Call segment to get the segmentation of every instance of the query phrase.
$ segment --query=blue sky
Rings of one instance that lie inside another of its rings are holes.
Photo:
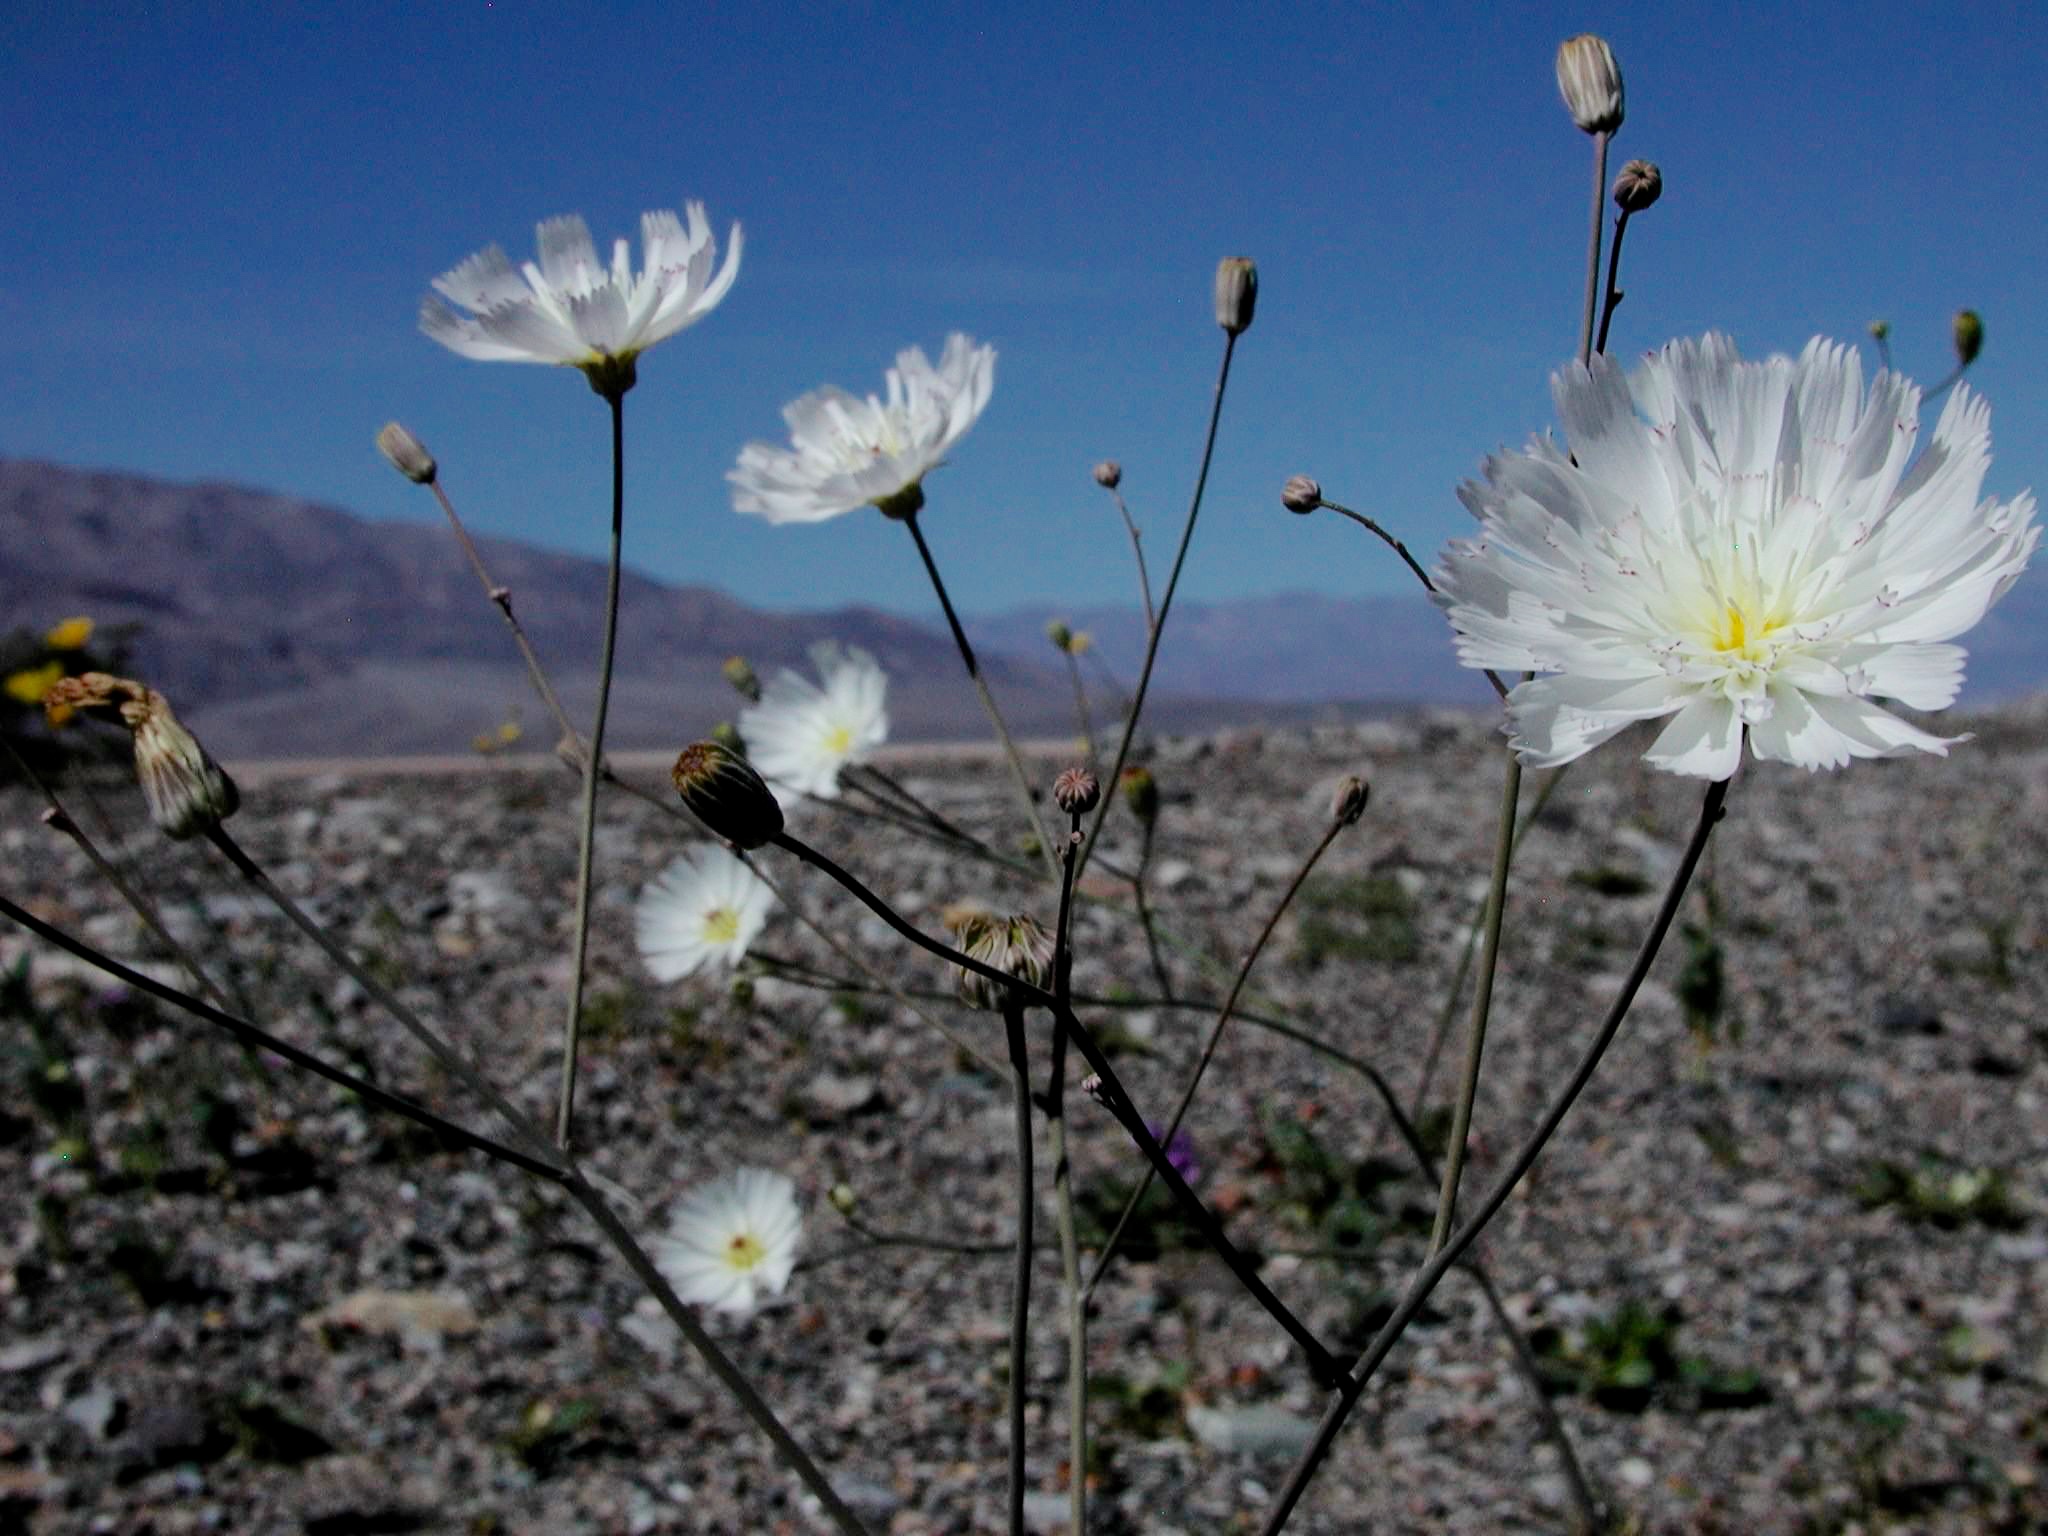
[[[1993,494],[2048,486],[2043,278],[2048,46],[2023,7],[1634,5],[1237,7],[540,5],[466,3],[314,7],[13,5],[0,20],[0,141],[7,144],[10,237],[0,249],[0,453],[260,485],[379,517],[427,519],[433,505],[374,455],[373,432],[395,416],[427,441],[472,526],[601,557],[607,500],[604,407],[572,372],[460,360],[415,330],[428,279],[491,241],[527,257],[537,218],[581,211],[604,244],[647,209],[703,199],[719,231],[743,221],[747,255],[722,308],[645,357],[628,409],[627,560],[641,570],[783,608],[862,602],[937,617],[907,537],[873,513],[781,529],[732,513],[723,476],[744,440],[779,437],[783,402],[825,381],[866,393],[901,347],[965,330],[999,349],[994,404],[929,490],[924,526],[962,608],[1135,599],[1122,529],[1088,469],[1112,456],[1159,565],[1178,536],[1221,344],[1208,297],[1216,258],[1246,253],[1261,267],[1259,318],[1240,346],[1210,494],[1182,592],[1209,599],[1307,588],[1343,594],[1396,590],[1406,574],[1352,526],[1282,512],[1276,487],[1299,470],[1429,550],[1464,522],[1452,491],[1488,450],[1548,424],[1547,375],[1575,343],[1590,159],[1554,91],[1552,51],[1572,31],[1602,31],[1623,63],[1630,109],[1615,152],[1660,162],[1667,195],[1630,230],[1613,351],[1721,327],[1755,355],[1892,319],[1899,365],[1925,383],[1948,371],[1950,313],[1980,308],[1990,340],[1972,379],[1994,404]]]

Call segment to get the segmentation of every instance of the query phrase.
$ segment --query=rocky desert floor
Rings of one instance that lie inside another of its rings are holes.
[[[1619,1532],[2018,1532],[2048,1529],[2048,926],[2048,702],[1969,720],[1977,738],[1945,760],[1861,764],[1834,776],[1745,766],[1677,930],[1591,1088],[1477,1250]],[[0,963],[17,970],[0,1009],[0,1532],[817,1532],[816,1508],[563,1193],[283,1068],[0,923]],[[919,1536],[1001,1530],[1013,1168],[1009,1085],[945,1040],[920,1009],[1001,1060],[1001,1022],[951,1002],[951,978],[811,870],[768,858],[793,905],[863,962],[856,970],[783,909],[741,972],[657,986],[633,950],[634,897],[695,834],[655,804],[614,792],[603,801],[579,1138],[587,1167],[650,1235],[685,1189],[741,1165],[787,1172],[805,1208],[804,1264],[770,1307],[707,1321],[874,1532]],[[1074,986],[1140,1107],[1168,1114],[1230,974],[1325,827],[1334,782],[1361,773],[1373,796],[1283,917],[1189,1121],[1203,1193],[1276,1291],[1333,1347],[1366,1340],[1424,1253],[1434,1199],[1358,1073],[1271,1027],[1300,1031],[1378,1067],[1409,1098],[1485,884],[1503,765],[1498,736],[1476,719],[1431,717],[1155,743],[1147,756],[1164,795],[1146,887],[1173,1001],[1164,1000],[1130,897],[1137,828],[1119,806],[1078,905]],[[577,848],[575,780],[550,760],[436,774],[391,764],[245,773],[235,837],[535,1117],[552,1118]],[[1065,1530],[1067,1478],[1085,1475],[1097,1533],[1255,1532],[1322,1400],[1290,1342],[1164,1205],[1150,1204],[1091,1307],[1090,1465],[1067,1465],[1066,1349],[1043,1139],[1029,1405],[1032,1526]],[[1465,1189],[1481,1191],[1517,1147],[1605,1009],[1692,825],[1701,786],[1643,771],[1627,737],[1567,770],[1521,844]],[[1303,1533],[1564,1531],[1573,1519],[1567,1482],[1500,1325],[1469,1276],[1454,1271],[1387,1362],[1289,1528]],[[241,1013],[480,1128],[486,1115],[204,844],[171,845],[150,830],[130,783],[71,790],[72,811],[151,892]],[[830,806],[801,807],[792,824],[929,932],[967,905],[1054,916],[1049,884]],[[0,791],[0,890],[113,954],[174,980],[181,974],[20,788]],[[1024,820],[998,761],[902,749],[888,771],[955,823],[1014,848]],[[1084,1241],[1098,1242],[1138,1166],[1116,1123],[1078,1092],[1070,1105]],[[868,1233],[986,1248],[967,1254],[860,1235],[826,1199],[843,1182]],[[1440,1137],[1462,1023],[1423,1103]]]

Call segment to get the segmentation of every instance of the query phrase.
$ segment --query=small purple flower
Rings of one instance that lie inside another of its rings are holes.
[[[1192,1137],[1186,1130],[1175,1132],[1170,1141],[1165,1142],[1163,1149],[1168,1163],[1180,1176],[1185,1183],[1192,1187],[1200,1180],[1202,1170]],[[1147,1130],[1155,1142],[1163,1138],[1165,1128],[1159,1124],[1147,1121]]]

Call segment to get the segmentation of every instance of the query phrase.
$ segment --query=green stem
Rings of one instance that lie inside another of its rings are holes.
[[[1034,1214],[1032,1104],[1022,1003],[1013,996],[1006,998],[1003,1008],[1013,1078],[1017,1183],[1017,1221],[1010,1342],[1008,1493],[1009,1530],[1012,1536],[1024,1536],[1026,1378],[1028,1373],[1028,1319],[1031,1283],[1032,1231]]]
[[[1618,286],[1618,271],[1624,237],[1630,218],[1629,211],[1624,207],[1616,216],[1614,234],[1610,250],[1605,291],[1594,351],[1603,355],[1606,351],[1612,318],[1624,295]]]
[[[571,1146],[579,1048],[580,1025],[588,941],[596,808],[614,658],[621,571],[623,503],[623,393],[606,393],[611,416],[612,494],[609,555],[603,642],[595,718],[584,763],[584,785],[575,916],[575,931],[569,1004],[564,1028],[559,1105],[556,1129],[556,1142],[565,1150]]]

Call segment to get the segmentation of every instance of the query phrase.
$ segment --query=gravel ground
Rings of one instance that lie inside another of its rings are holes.
[[[1833,777],[1745,767],[1687,912],[1599,1077],[1480,1249],[1621,1529],[1658,1533],[2048,1530],[2048,1380],[2043,858],[2048,826],[2048,700],[1985,718],[1951,760],[1865,764]],[[824,1529],[806,1496],[561,1193],[276,1068],[0,925],[0,963],[31,955],[31,985],[0,1013],[7,1082],[0,1126],[0,1532],[797,1532]],[[602,808],[581,1125],[588,1165],[651,1232],[683,1189],[743,1163],[787,1171],[806,1207],[806,1263],[774,1306],[710,1324],[878,1534],[1001,1529],[1009,1260],[863,1242],[823,1198],[845,1180],[873,1229],[999,1245],[1014,1220],[1009,1092],[891,997],[757,974],[745,999],[722,977],[655,986],[632,952],[632,899],[690,835],[657,807],[616,794]],[[1221,983],[1199,955],[1241,956],[1323,827],[1334,781],[1365,773],[1374,798],[1281,923],[1247,1005],[1377,1064],[1408,1095],[1484,881],[1500,777],[1498,742],[1479,721],[1430,718],[1160,743],[1150,758],[1165,794],[1150,882],[1176,994],[1213,998]],[[550,1117],[576,855],[575,784],[557,767],[518,772],[252,774],[235,836],[538,1117]],[[1091,1528],[1104,1534],[1255,1531],[1321,1401],[1285,1335],[1164,1215],[1095,1293]],[[1355,1074],[1277,1033],[1235,1023],[1191,1119],[1205,1194],[1321,1338],[1361,1343],[1423,1251],[1432,1201]],[[1645,773],[1621,741],[1569,770],[1519,855],[1467,1189],[1480,1190],[1523,1137],[1603,1010],[1692,823],[1699,786]],[[1309,1533],[1565,1530],[1567,1486],[1500,1332],[1470,1280],[1454,1273],[1390,1360],[1289,1529]],[[157,840],[128,786],[77,797],[243,1010],[283,1034],[482,1124],[439,1071],[207,850]],[[1097,866],[1078,916],[1075,983],[1139,1105],[1166,1113],[1208,1022],[1200,1008],[1162,1006],[1125,885]],[[930,931],[962,903],[1052,915],[1044,887],[822,806],[795,824]],[[6,892],[117,954],[175,974],[25,792],[0,790],[0,860]],[[1030,1511],[1037,1530],[1065,1529],[1066,1396],[1056,1248],[1044,1248],[1032,1321]],[[810,871],[770,862],[799,907],[904,988],[945,989],[950,980]],[[903,752],[892,770],[951,818],[1009,838],[1020,818],[998,764]],[[1112,1121],[1083,1097],[1072,1105],[1085,1213],[1113,1206],[1135,1163]],[[758,949],[836,975],[846,967],[784,911]],[[949,1023],[1000,1058],[1000,1023],[933,1002]],[[1103,862],[1135,866],[1135,828],[1119,808]]]

